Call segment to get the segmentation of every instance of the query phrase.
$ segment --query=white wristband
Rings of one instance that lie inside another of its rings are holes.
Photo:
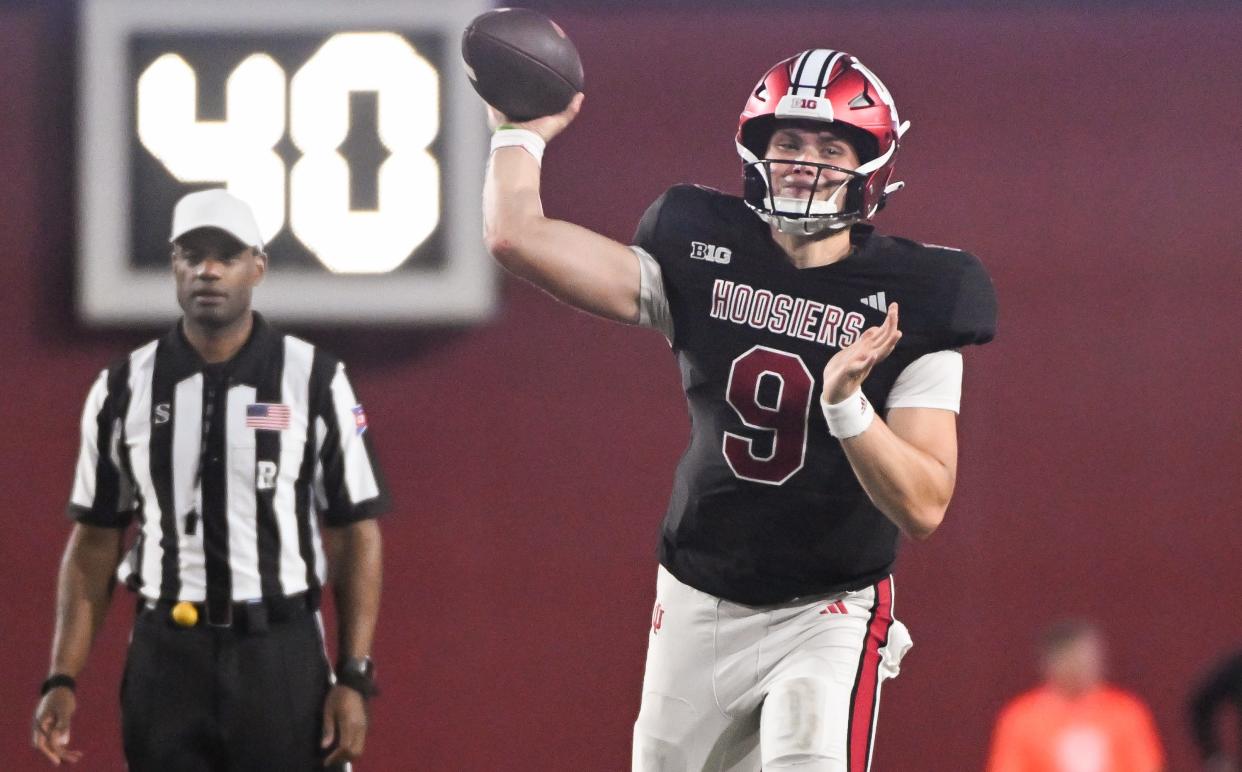
[[[820,403],[830,432],[834,438],[843,440],[859,435],[868,429],[875,417],[875,412],[870,402],[863,394],[861,388],[840,402],[831,405],[821,397]]]
[[[535,159],[537,163],[541,164],[543,154],[546,147],[546,141],[536,132],[518,128],[500,128],[492,135],[491,144],[491,153],[502,147],[521,147],[531,154]]]

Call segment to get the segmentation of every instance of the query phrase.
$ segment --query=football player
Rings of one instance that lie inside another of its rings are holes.
[[[640,710],[634,733],[633,770],[799,770],[803,772],[864,772],[869,767],[882,680],[895,676],[911,639],[895,617],[891,571],[900,532],[922,541],[940,525],[954,488],[963,347],[993,339],[996,307],[992,283],[978,260],[966,252],[880,235],[867,223],[901,184],[891,180],[904,124],[887,89],[857,58],[839,51],[816,48],[783,61],[768,71],[750,93],[735,136],[745,175],[742,198],[692,185],[675,185],[649,207],[630,246],[542,214],[539,165],[546,142],[564,130],[581,108],[580,94],[563,113],[515,125],[497,113],[484,201],[487,247],[503,266],[571,305],[606,318],[659,329],[679,361],[693,427],[661,531],[656,599]]]

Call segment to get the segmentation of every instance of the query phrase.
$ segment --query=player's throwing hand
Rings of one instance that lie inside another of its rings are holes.
[[[487,106],[490,127],[494,132],[501,124],[532,131],[540,135],[545,142],[549,142],[566,128],[576,117],[581,107],[585,95],[580,92],[574,96],[567,108],[559,113],[538,118],[523,122],[513,122],[493,107]]]
[[[889,306],[885,320],[881,325],[869,328],[853,343],[832,356],[826,364],[823,374],[823,400],[829,404],[839,403],[858,390],[875,365],[888,357],[894,349],[902,334],[898,327],[898,305],[894,303]]]

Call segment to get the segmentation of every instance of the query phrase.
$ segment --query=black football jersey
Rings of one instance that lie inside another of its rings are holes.
[[[679,361],[691,420],[691,441],[679,464],[660,542],[660,562],[682,582],[716,596],[751,605],[771,604],[802,596],[863,588],[888,574],[895,557],[899,529],[869,501],[837,440],[830,435],[818,403],[826,361],[868,328],[882,323],[888,303],[899,303],[902,337],[893,353],[873,369],[862,389],[881,415],[896,378],[906,366],[927,353],[989,342],[995,333],[996,304],[992,283],[979,261],[968,253],[875,234],[870,226],[856,225],[851,233],[854,249],[846,259],[821,267],[797,269],[771,237],[770,230],[739,198],[697,186],[674,186],[648,208],[633,241],[659,263],[673,324],[672,347]]]

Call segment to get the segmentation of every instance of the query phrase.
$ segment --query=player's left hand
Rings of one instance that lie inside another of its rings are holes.
[[[841,350],[828,361],[823,372],[823,400],[830,404],[839,403],[858,389],[876,364],[890,356],[902,334],[898,328],[898,305],[894,303],[889,306],[885,320],[881,325],[869,328],[852,344]]]
[[[368,724],[367,708],[364,698],[352,688],[338,684],[333,686],[329,692],[324,704],[321,747],[326,750],[337,744],[324,762],[325,767],[357,759],[363,752]]]

